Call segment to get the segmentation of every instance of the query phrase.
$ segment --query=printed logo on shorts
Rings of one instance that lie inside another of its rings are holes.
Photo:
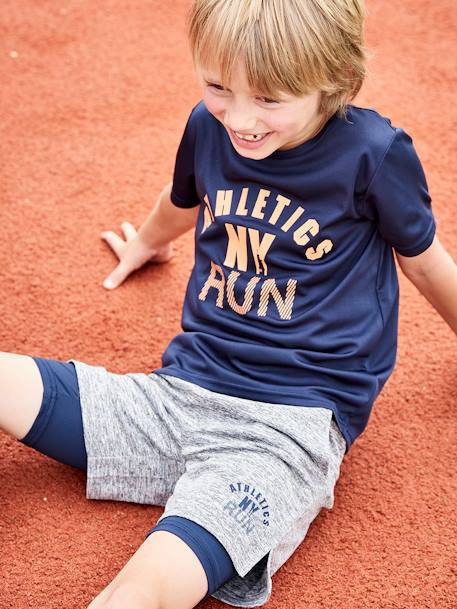
[[[260,492],[253,485],[241,482],[229,483],[229,488],[232,494],[232,498],[224,505],[223,510],[226,514],[232,517],[241,527],[248,534],[252,532],[257,524],[261,524],[265,526],[269,526],[269,503],[265,496]]]

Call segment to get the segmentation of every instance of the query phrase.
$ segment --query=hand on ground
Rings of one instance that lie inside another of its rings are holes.
[[[105,231],[101,233],[101,238],[105,240],[119,259],[119,264],[109,276],[103,281],[103,287],[109,289],[113,289],[117,287],[134,271],[140,268],[148,262],[162,263],[169,261],[173,254],[171,242],[158,248],[151,248],[139,238],[136,230],[132,224],[128,222],[124,222],[121,226],[125,239],[122,238],[113,231]]]

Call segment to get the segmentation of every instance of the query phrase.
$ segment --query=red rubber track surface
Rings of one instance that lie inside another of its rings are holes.
[[[189,111],[200,97],[185,39],[185,14],[190,1],[128,0],[3,0],[0,9],[0,179],[0,350],[63,359],[74,358],[118,372],[148,372],[159,365],[161,353],[178,329],[186,280],[192,264],[192,234],[177,240],[177,255],[169,264],[144,268],[113,293],[100,286],[115,264],[115,257],[99,236],[101,230],[117,229],[126,218],[139,227],[172,172],[175,152]],[[455,335],[410,283],[402,277],[398,366],[376,403],[368,428],[344,460],[333,509],[319,514],[304,543],[275,576],[270,609],[455,608],[457,601],[456,433],[457,364]],[[0,434],[0,608],[82,609],[114,578],[160,515],[162,507],[85,500],[85,474],[32,451],[5,434]],[[375,108],[412,136],[427,175],[441,241],[457,259],[456,179],[456,13],[454,0],[368,0],[366,42],[375,54],[369,65],[369,77],[354,103]],[[223,606],[209,599],[204,607]]]

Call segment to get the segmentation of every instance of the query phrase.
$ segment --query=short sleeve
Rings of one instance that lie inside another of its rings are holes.
[[[171,200],[177,207],[188,208],[197,206],[199,202],[195,181],[195,156],[196,136],[195,113],[195,107],[188,119],[176,156],[171,195]]]
[[[406,256],[416,256],[426,250],[432,243],[436,228],[431,206],[431,199],[422,165],[414,148],[411,137],[401,129],[396,128],[394,136],[368,187],[365,199],[365,214],[376,223],[383,238],[400,254]]]

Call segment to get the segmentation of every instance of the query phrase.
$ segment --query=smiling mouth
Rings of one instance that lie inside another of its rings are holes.
[[[248,142],[257,142],[265,138],[270,133],[256,134],[242,134],[238,132],[234,131],[235,134],[238,138]]]

